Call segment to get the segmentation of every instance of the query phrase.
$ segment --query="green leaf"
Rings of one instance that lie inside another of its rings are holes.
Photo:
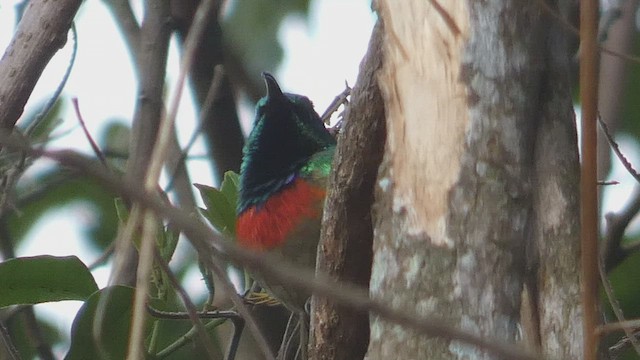
[[[220,190],[226,198],[229,204],[233,206],[234,209],[236,209],[238,200],[239,184],[239,175],[232,171],[227,171],[224,175]]]
[[[125,359],[129,337],[129,331],[131,323],[132,305],[134,294],[134,288],[122,286],[111,286],[94,293],[79,310],[73,322],[71,333],[71,346],[64,360],[109,359]],[[98,329],[99,333],[95,335],[94,331]],[[93,324],[99,321],[99,325]]]
[[[198,189],[207,209],[203,209],[203,214],[215,229],[221,233],[230,236],[235,235],[236,211],[236,205],[230,203],[227,196],[217,189],[212,187],[200,184],[194,184]]]
[[[22,304],[34,304],[46,302],[68,300],[85,300],[93,293],[98,290],[95,280],[85,265],[76,256],[58,257],[44,255],[46,256],[27,257],[11,259],[0,264],[0,307]]]

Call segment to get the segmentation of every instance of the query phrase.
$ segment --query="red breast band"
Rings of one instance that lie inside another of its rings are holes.
[[[267,250],[281,245],[292,231],[304,221],[317,220],[321,215],[321,207],[326,193],[325,189],[314,185],[303,179],[298,178],[288,187],[273,195],[260,207],[253,206],[244,211],[237,219],[236,232],[239,245],[256,250]]]

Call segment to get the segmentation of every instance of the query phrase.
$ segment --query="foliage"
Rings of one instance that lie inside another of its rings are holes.
[[[626,318],[633,319],[640,316],[640,294],[636,291],[639,280],[638,276],[640,268],[640,256],[635,252],[610,272],[609,276],[615,295]],[[623,88],[620,106],[619,122],[617,126],[619,134],[623,133],[634,139],[640,139],[640,123],[639,119],[640,109],[640,104],[637,100],[640,96],[640,65],[634,61],[626,63],[626,75],[622,84]],[[625,236],[621,246],[625,247],[637,246],[640,242],[640,234],[637,230],[637,226],[632,223]],[[640,38],[635,32],[630,54],[640,54]],[[615,323],[615,317],[612,313],[611,306],[603,295],[602,299],[607,311],[607,318]],[[639,355],[634,350],[629,348],[619,359],[637,359]],[[620,333],[614,333],[606,337],[606,346],[612,345],[620,339]],[[623,154],[632,160],[635,154],[630,152]],[[617,158],[612,157],[612,163],[619,166]],[[625,204],[634,195],[630,193],[627,199],[622,200]],[[640,164],[632,162],[635,169],[639,168]],[[607,123],[611,119],[603,119]],[[611,179],[620,181],[622,179]]]
[[[129,336],[134,289],[122,286],[111,286],[103,289],[93,294],[79,310],[73,323],[71,338],[72,340],[70,349],[64,360],[105,359],[126,359],[126,352]]]
[[[84,264],[76,256],[62,257],[44,256],[16,258],[0,263],[0,283],[4,285],[0,289],[0,307],[15,305],[35,304],[45,302],[67,300],[85,300],[94,292],[98,290],[95,280]]]
[[[230,171],[225,173],[223,181],[219,190],[213,187],[201,184],[196,184],[206,208],[200,210],[205,217],[216,230],[222,234],[232,238],[235,234],[236,212],[238,198],[239,176],[235,172]]]

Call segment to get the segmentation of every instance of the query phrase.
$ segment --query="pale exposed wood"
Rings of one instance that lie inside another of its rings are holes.
[[[385,60],[379,79],[381,89],[387,105],[388,138],[387,151],[393,165],[394,211],[407,211],[407,233],[419,237],[428,235],[435,244],[450,247],[454,245],[445,232],[445,218],[447,210],[447,192],[458,178],[460,157],[463,149],[463,139],[468,123],[466,87],[459,81],[463,51],[463,45],[466,40],[469,24],[465,2],[459,1],[448,2],[434,7],[435,1],[379,1],[380,14],[387,28],[384,48]],[[434,149],[447,149],[432,157]],[[438,173],[437,177],[423,175]]]
[[[451,299],[449,295],[453,290],[452,273],[454,241],[447,232],[448,195],[460,175],[460,166],[469,119],[467,108],[468,95],[465,85],[460,81],[464,49],[469,29],[468,7],[465,2],[442,2],[436,6],[426,1],[389,1],[378,1],[378,12],[385,25],[385,38],[383,67],[379,79],[387,114],[387,143],[383,162],[378,181],[374,246],[374,260],[370,290],[372,297],[383,299],[397,307],[408,309],[422,315],[436,315],[441,318],[452,319],[452,312],[459,312],[458,304],[443,312]],[[371,336],[367,359],[419,359],[443,358],[448,353],[446,341],[430,341],[398,326],[373,318],[371,326]],[[441,272],[431,272],[439,267]]]
[[[557,28],[557,20],[544,16],[537,2],[473,1],[380,1],[376,4],[386,27],[384,69],[379,79],[387,112],[387,145],[379,177],[376,201],[374,249],[371,295],[399,307],[442,318],[458,327],[485,336],[537,349],[550,358],[579,358],[582,352],[579,303],[577,186],[579,181],[576,135],[568,77],[569,54],[565,34]],[[372,319],[371,338],[367,359],[495,359],[486,351],[454,342],[421,337],[412,332],[376,318]],[[526,324],[521,322],[521,314],[527,314]]]

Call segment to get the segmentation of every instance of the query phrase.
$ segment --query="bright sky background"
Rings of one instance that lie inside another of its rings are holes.
[[[374,20],[370,7],[370,0],[313,0],[311,8],[311,18],[307,21],[300,17],[286,18],[279,35],[285,49],[285,59],[276,75],[284,90],[304,94],[313,100],[317,110],[321,113],[344,88],[345,79],[351,86],[355,82],[359,63],[365,53]],[[74,69],[65,88],[65,95],[78,97],[83,116],[91,134],[102,134],[105,119],[116,118],[125,120],[131,118],[136,98],[134,76],[125,47],[109,14],[102,1],[88,0],[81,7],[76,22],[78,33],[78,52]],[[82,227],[97,221],[82,203],[76,203],[52,214],[35,226],[27,242],[17,249],[19,257],[45,254],[58,255],[77,255],[88,265],[100,255],[82,243]],[[37,86],[26,110],[34,109],[34,103],[43,101],[59,83],[69,61],[71,47],[70,42],[54,57]],[[54,143],[53,147],[69,147],[91,154],[90,148],[71,109],[67,105],[60,132],[71,131]],[[74,315],[81,303],[66,301],[35,306],[37,314],[48,317],[68,335]],[[6,48],[14,29],[14,5],[22,1],[14,0],[0,0],[0,50]],[[188,93],[183,96],[179,118],[181,139],[185,144],[194,129],[194,112]],[[191,162],[194,182],[212,183],[211,173],[204,162]],[[109,274],[109,266],[104,266],[92,272],[100,287],[106,286]],[[169,70],[176,74],[180,62],[174,45],[169,60]],[[199,271],[194,271],[187,278],[191,288],[202,288]],[[250,108],[240,112],[244,123],[251,123],[253,112]],[[193,147],[192,154],[203,154],[205,150],[201,143]],[[61,357],[67,349],[55,349]]]
[[[316,0],[312,2],[311,17],[308,22],[298,16],[286,19],[280,33],[286,55],[277,76],[285,91],[305,94],[314,101],[318,112],[322,112],[335,96],[343,90],[345,79],[351,86],[355,82],[359,63],[365,52],[374,20],[370,7],[370,0]],[[79,35],[79,49],[74,70],[65,89],[65,95],[78,97],[83,115],[92,134],[102,134],[104,120],[110,118],[130,119],[133,112],[135,93],[134,75],[122,40],[113,34],[118,32],[101,0],[87,0],[82,6],[76,23]],[[77,255],[88,265],[99,255],[82,243],[82,226],[99,220],[92,217],[82,203],[68,205],[63,211],[57,211],[36,226],[29,236],[30,240],[17,249],[19,256],[46,254],[59,255]],[[34,100],[41,101],[57,86],[69,60],[70,45],[56,55],[35,91],[27,109],[33,109]],[[605,211],[615,211],[620,209],[631,192],[634,182],[617,161],[613,161],[614,167],[609,179],[621,180],[621,185],[608,187],[604,203]],[[50,318],[68,334],[75,313],[81,303],[70,301],[36,306],[36,312]],[[71,132],[57,141],[54,147],[69,147],[91,153],[89,146],[78,125],[75,117],[68,106],[61,130]],[[15,21],[14,6],[19,0],[0,0],[0,49],[4,49],[10,40]],[[182,141],[186,142],[193,130],[195,117],[188,93],[181,107],[180,120]],[[619,139],[621,147],[633,164],[640,164],[636,140],[623,137]],[[194,173],[193,182],[212,183],[210,171],[204,163],[192,162]],[[95,270],[94,274],[100,287],[105,286],[110,270],[105,266]],[[179,62],[174,45],[168,66],[175,75]],[[201,287],[200,274],[196,270],[188,277],[192,288]],[[251,123],[252,110],[244,109],[241,113],[244,123]],[[199,143],[192,152],[198,154],[204,153],[204,147]],[[56,349],[57,355],[63,355],[67,349]],[[57,235],[53,240],[51,234]]]

